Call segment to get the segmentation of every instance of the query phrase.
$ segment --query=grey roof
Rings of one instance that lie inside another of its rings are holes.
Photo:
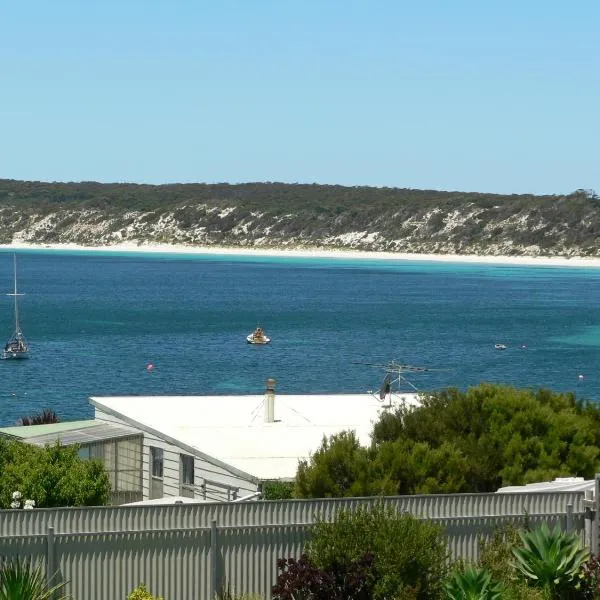
[[[142,434],[139,430],[131,427],[102,422],[96,424],[78,429],[73,429],[61,432],[55,432],[29,437],[23,441],[38,446],[42,446],[55,444],[58,439],[62,445],[87,444],[129,437]]]

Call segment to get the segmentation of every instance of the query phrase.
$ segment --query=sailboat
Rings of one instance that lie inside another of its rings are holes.
[[[14,256],[14,292],[6,295],[14,296],[14,304],[15,330],[13,335],[7,342],[3,350],[1,357],[3,359],[22,359],[29,358],[29,348],[27,343],[20,328],[17,297],[20,295],[17,291],[16,260],[16,253]]]

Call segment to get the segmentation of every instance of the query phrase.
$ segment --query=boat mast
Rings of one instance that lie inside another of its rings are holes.
[[[13,255],[14,263],[14,292],[11,294],[7,294],[10,296],[14,296],[15,325],[15,333],[17,336],[21,333],[19,323],[18,305],[17,296],[22,295],[17,293],[17,287],[16,264],[16,254]]]

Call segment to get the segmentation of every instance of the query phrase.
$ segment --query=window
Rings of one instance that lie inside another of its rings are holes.
[[[127,502],[134,502],[142,499],[143,456],[142,435],[134,435],[123,438],[105,439],[97,442],[82,444],[79,448],[78,453],[81,459],[96,459],[102,462],[108,475],[111,488],[110,499],[110,504],[119,504]],[[162,480],[157,482],[162,484]]]
[[[190,497],[194,497],[194,457],[192,456],[182,454],[180,455],[181,473],[181,481],[180,492],[182,496]]]
[[[151,471],[152,477],[163,479],[163,449],[155,447],[150,447]]]

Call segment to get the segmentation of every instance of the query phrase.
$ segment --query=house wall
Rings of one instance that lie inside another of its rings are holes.
[[[223,467],[215,465],[197,455],[194,455],[194,498],[212,500],[230,500],[253,493],[258,489],[257,484],[230,472]],[[177,496],[182,495],[180,486],[181,482],[181,454],[191,454],[188,450],[168,442],[154,434],[143,431],[142,467],[142,479],[143,499],[148,500],[151,496],[151,477],[150,448],[155,447],[163,450],[163,469],[162,496]],[[96,419],[121,425],[130,425],[126,422],[95,408],[95,415]]]

